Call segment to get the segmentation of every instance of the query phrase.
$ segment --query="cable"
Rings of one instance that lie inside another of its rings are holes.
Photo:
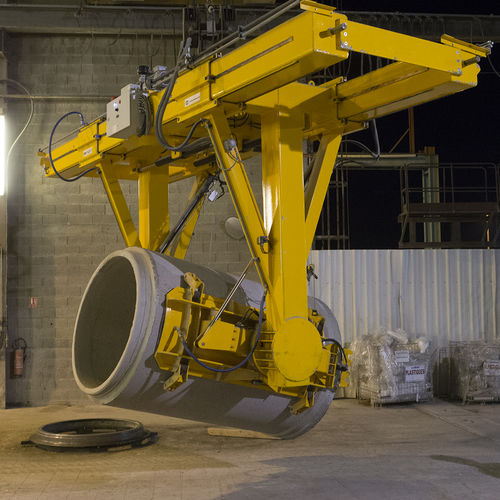
[[[30,100],[30,112],[28,117],[23,127],[18,135],[11,145],[7,153],[6,158],[6,165],[10,164],[9,163],[10,156],[15,146],[25,132],[32,120],[34,113],[34,101],[33,97],[26,87],[19,82],[13,79],[8,78],[4,79],[0,79],[0,82],[4,82],[12,84],[16,86],[26,93]]]
[[[345,361],[345,365],[343,365],[347,368],[348,366],[348,362],[347,357],[343,348],[341,344],[336,339],[330,338],[325,338],[324,337],[323,342],[329,342],[333,343],[338,346],[342,356],[343,357]]]
[[[347,143],[356,145],[371,155],[374,159],[378,160],[381,154],[379,137],[375,119],[370,121],[370,126],[375,144],[377,150],[374,152],[367,147],[366,145],[359,141],[352,139],[346,139],[342,140],[342,143],[347,144]]]
[[[183,41],[180,48],[177,63],[170,78],[168,86],[161,99],[155,118],[155,134],[159,142],[166,150],[173,151],[182,151],[191,139],[197,127],[201,124],[207,122],[207,120],[203,118],[194,123],[184,141],[179,145],[174,147],[168,143],[163,133],[162,126],[163,118],[175,84],[183,61],[183,56],[188,59],[191,43],[191,38],[188,38],[185,43]]]
[[[381,151],[379,138],[378,133],[378,131],[375,118],[374,119],[370,121],[370,127],[372,131],[372,135],[376,146],[376,154],[375,158],[378,160],[380,157]]]
[[[226,373],[234,371],[240,368],[248,362],[250,358],[254,353],[260,339],[260,337],[263,319],[263,315],[266,297],[267,295],[267,286],[264,290],[260,304],[259,316],[258,325],[255,342],[252,348],[249,353],[245,358],[245,359],[235,366],[230,368],[221,369],[213,368],[209,366],[195,356],[191,350],[190,350],[182,333],[179,329],[177,329],[180,338],[188,355],[198,364],[204,368],[210,371],[217,373]]]
[[[142,117],[142,123],[137,127],[136,132],[136,136],[140,137],[144,135],[148,135],[151,128],[152,122],[152,108],[151,103],[148,96],[138,92],[137,95],[137,104],[139,112]]]
[[[231,158],[234,162],[228,169],[224,169],[221,165],[221,170],[225,171],[223,172],[228,172],[232,170],[235,165],[239,162],[241,162],[241,158],[240,160],[239,157],[232,156],[234,155],[229,151],[227,153]]]
[[[366,146],[366,145],[359,141],[352,139],[346,139],[342,140],[343,143],[356,145],[368,153],[374,158],[377,158],[377,155]]]
[[[492,69],[496,75],[500,78],[500,74],[497,70],[493,64],[493,63],[490,56],[488,54],[487,59]]]
[[[487,54],[486,57],[494,73],[500,78],[500,74],[495,67],[491,59],[490,54]],[[476,17],[472,17],[478,22],[481,33],[481,35],[483,38],[484,40],[484,32],[482,23],[480,19]],[[485,42],[488,43],[490,42]],[[491,45],[490,48],[491,50]]]
[[[50,135],[49,144],[48,157],[49,155],[49,161],[54,172],[60,179],[66,182],[73,182],[78,180],[89,172],[100,169],[98,167],[94,167],[87,170],[75,177],[69,179],[62,176],[55,167],[52,157],[52,142],[54,134],[60,122],[69,116],[75,114],[81,116],[81,124],[82,126],[86,125],[84,120],[83,113],[76,111],[71,111],[62,116],[55,124]]]

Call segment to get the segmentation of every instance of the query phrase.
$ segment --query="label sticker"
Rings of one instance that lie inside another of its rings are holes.
[[[500,376],[500,360],[485,360],[483,364],[484,374],[486,376]]]
[[[85,157],[92,154],[93,150],[93,148],[91,147],[83,151],[83,157]]]
[[[200,92],[197,93],[185,99],[185,107],[188,107],[200,101],[201,97],[201,96]]]
[[[415,365],[411,366],[405,366],[405,382],[418,382],[425,381],[425,371],[426,373],[425,365]]]
[[[409,351],[407,350],[402,350],[398,351],[394,352],[395,357],[395,361],[397,364],[408,363],[409,361]]]

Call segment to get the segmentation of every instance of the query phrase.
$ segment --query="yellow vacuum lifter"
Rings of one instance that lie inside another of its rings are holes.
[[[302,13],[224,54],[223,46],[192,59],[189,40],[184,42],[175,69],[144,70],[138,83],[125,86],[119,97],[107,104],[106,115],[80,127],[73,139],[51,146],[40,154],[46,175],[72,181],[84,175],[101,179],[128,249],[108,257],[94,274],[80,307],[73,348],[75,378],[82,390],[101,402],[257,430],[289,438],[306,431],[321,418],[338,386],[346,379],[348,359],[341,345],[335,321],[327,307],[315,308],[307,296],[307,259],[343,135],[367,128],[371,120],[476,86],[480,58],[489,55],[490,46],[477,46],[443,35],[440,44],[353,22],[333,8],[308,0],[300,2]],[[184,260],[203,201],[219,180],[227,184],[252,257],[240,280],[187,264]],[[386,59],[391,63],[350,80],[340,77],[323,84],[300,83],[306,76],[347,60],[353,52]],[[192,176],[193,186],[183,218],[172,227],[169,220],[168,185]],[[255,199],[243,160],[262,151],[262,214]],[[139,197],[139,227],[135,228],[118,180],[137,180]],[[304,180],[303,140],[320,141],[310,176]],[[252,285],[244,278],[252,265],[256,268],[261,285]],[[232,37],[231,42],[250,36],[256,25]],[[300,418],[300,424],[288,426],[288,419]],[[149,286],[141,284],[145,272]]]

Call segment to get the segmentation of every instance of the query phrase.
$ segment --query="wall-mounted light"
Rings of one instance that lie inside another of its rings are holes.
[[[4,115],[0,114],[0,196],[3,196],[5,194],[6,172],[6,157],[7,153],[6,148],[6,123]]]

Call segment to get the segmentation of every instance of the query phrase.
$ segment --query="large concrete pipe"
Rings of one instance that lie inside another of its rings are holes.
[[[167,292],[180,285],[184,273],[193,271],[205,284],[206,293],[223,298],[227,295],[235,281],[234,277],[187,262],[135,247],[111,253],[100,265],[93,275],[82,299],[76,323],[73,342],[73,372],[79,388],[98,403],[188,419],[223,426],[229,426],[258,431],[284,438],[293,438],[311,429],[325,414],[333,397],[332,391],[323,390],[316,395],[313,407],[297,415],[290,414],[290,404],[295,399],[259,389],[193,377],[172,392],[165,391],[162,385],[171,373],[159,370],[154,357],[162,327],[163,303]],[[246,279],[234,298],[237,302],[258,308],[262,293],[261,285]],[[338,325],[329,308],[318,299],[314,299],[314,307],[326,320],[326,336],[340,340]]]

